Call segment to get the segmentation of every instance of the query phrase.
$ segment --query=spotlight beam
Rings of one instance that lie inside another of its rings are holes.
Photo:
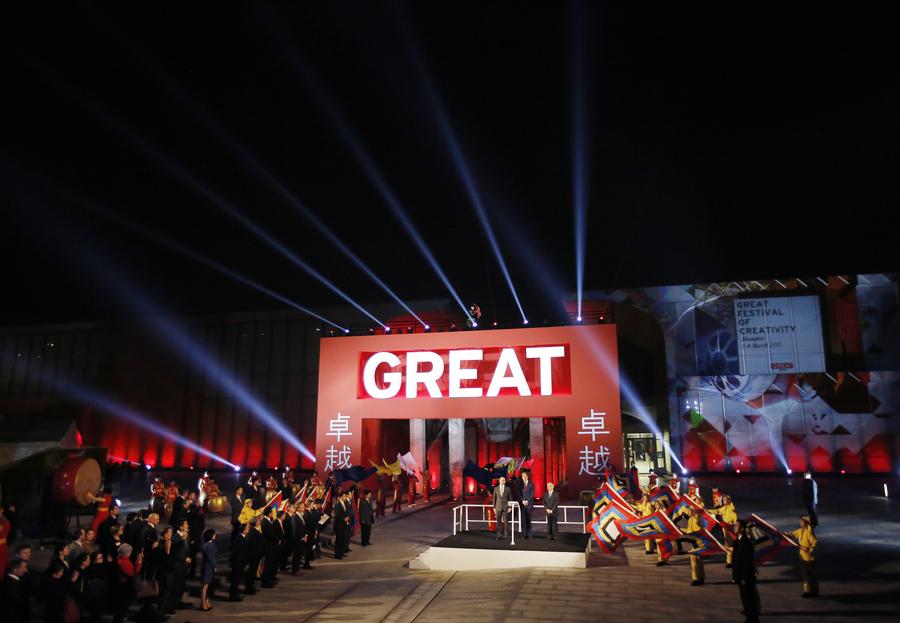
[[[312,225],[388,295],[424,327],[426,323],[345,243],[289,189],[254,155],[225,130],[213,115],[171,77],[155,65],[144,59],[144,64],[177,99],[189,108],[208,130],[212,134],[234,154],[243,164],[251,169],[281,198]]]
[[[573,197],[577,303],[577,317],[582,318],[583,288],[585,259],[589,157],[585,137],[587,129],[585,100],[588,96],[584,63],[584,16],[580,15],[581,4],[577,2],[574,9],[573,66],[572,138],[573,150]]]
[[[102,207],[91,205],[90,207],[118,223],[170,249],[231,278],[295,309],[311,317],[315,318],[340,330],[346,332],[348,329],[328,319],[240,273],[225,266],[206,256],[188,248],[165,236],[133,221],[122,218],[117,214]]]
[[[308,263],[291,251],[282,243],[266,231],[214,190],[191,173],[177,161],[164,153],[161,149],[125,122],[108,112],[92,98],[79,91],[72,85],[57,76],[53,76],[56,86],[90,113],[103,124],[115,131],[118,135],[162,167],[183,184],[208,201],[211,205],[235,220],[261,240],[356,309],[382,327],[387,326],[380,321]],[[39,68],[45,73],[50,73],[43,68]]]
[[[206,457],[235,469],[239,466],[212,451],[178,434],[154,420],[112,399],[98,391],[81,385],[67,379],[57,377],[57,382],[61,387],[63,392],[78,400],[88,403],[114,417],[118,418],[163,438],[190,449]]]
[[[280,44],[285,58],[294,70],[300,81],[315,98],[320,108],[335,128],[365,174],[378,191],[384,202],[401,225],[468,319],[472,320],[467,308],[454,288],[410,218],[396,194],[387,182],[371,156],[358,139],[347,121],[339,112],[337,104],[313,74],[313,71],[301,56],[295,44],[287,39],[277,27],[266,20],[266,24]]]
[[[65,227],[66,237],[57,239],[61,245],[90,272],[102,279],[108,287],[103,289],[104,296],[114,293],[125,307],[141,315],[170,348],[207,375],[225,394],[233,396],[252,416],[277,434],[290,445],[310,460],[315,461],[316,457],[278,417],[273,413],[233,374],[229,372],[201,346],[195,342],[189,333],[169,318],[155,301],[137,287],[117,268],[115,263],[102,256],[95,245],[88,244],[76,234],[73,227]],[[95,249],[94,253],[87,254],[82,251],[86,248]]]
[[[527,319],[485,209],[471,170],[466,160],[461,146],[447,114],[437,88],[420,54],[415,49],[411,49],[411,54],[425,88],[442,135],[448,147],[458,175],[464,187],[503,275],[506,281],[523,321]],[[407,42],[410,48],[414,48],[411,29],[408,25],[404,23]]]

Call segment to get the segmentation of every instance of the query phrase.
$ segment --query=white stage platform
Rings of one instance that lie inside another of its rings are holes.
[[[589,536],[585,534],[561,533],[557,541],[550,541],[543,537],[525,540],[518,537],[515,545],[511,545],[509,540],[498,541],[493,533],[484,531],[458,534],[433,545],[408,564],[411,569],[443,570],[474,570],[519,568],[540,566],[547,567],[586,568],[589,554]]]

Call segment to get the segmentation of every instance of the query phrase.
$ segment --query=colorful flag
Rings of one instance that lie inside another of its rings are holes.
[[[272,507],[277,508],[282,501],[283,497],[282,491],[279,490],[266,504],[261,510],[264,512]]]
[[[336,485],[340,486],[343,482],[348,481],[361,482],[377,472],[377,468],[373,467],[368,468],[364,468],[358,465],[354,465],[349,468],[333,470],[332,474]]]
[[[387,475],[400,475],[402,472],[399,459],[392,464],[388,464],[385,459],[381,459],[384,467],[378,472]]]
[[[787,546],[797,546],[797,543],[770,524],[753,513],[748,524],[748,533],[754,544],[754,556],[755,562],[758,566],[774,557],[780,548]]]
[[[398,452],[397,456],[400,468],[408,474],[411,475],[415,475],[419,468],[411,452],[407,452],[401,456]]]
[[[630,521],[636,519],[633,513],[615,501],[611,501],[603,507],[602,511],[589,522],[587,527],[602,551],[606,553],[612,553],[625,538],[620,532],[617,525],[617,521]]]
[[[625,476],[621,476],[609,471],[606,482],[617,494],[624,498],[632,497],[630,496],[628,478]]]
[[[608,503],[615,502],[619,504],[624,508],[630,508],[626,500],[611,487],[607,481],[595,492],[593,511],[594,514],[599,514]]]
[[[707,530],[711,530],[718,525],[718,521],[706,510],[686,495],[683,495],[676,503],[668,507],[666,512],[675,523],[687,519],[689,511],[692,508],[697,511],[700,521],[702,527]]]
[[[663,486],[655,489],[651,492],[650,499],[654,503],[660,500],[665,500],[667,507],[670,506],[678,501],[679,497],[669,485],[663,485]]]
[[[686,534],[676,540],[688,543],[692,548],[686,553],[693,555],[704,557],[725,552],[725,548],[718,541],[707,529],[701,529],[700,531]]]
[[[600,513],[606,505],[614,501],[625,507],[629,504],[605,482],[595,493],[594,499],[593,512],[595,515]]]
[[[671,557],[673,552],[673,548],[672,541],[660,539],[656,541],[656,546],[660,553],[661,560],[666,560]]]
[[[477,464],[470,460],[466,464],[463,471],[463,477],[472,478],[477,483],[485,488],[489,488],[491,484],[491,472],[478,466]]]
[[[616,525],[620,533],[626,538],[632,540],[661,539],[671,539],[682,535],[681,531],[663,511],[655,511],[649,515],[630,521],[617,521]]]

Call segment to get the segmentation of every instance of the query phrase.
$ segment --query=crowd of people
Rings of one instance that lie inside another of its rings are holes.
[[[297,574],[322,555],[323,530],[331,523],[334,557],[339,560],[348,556],[352,536],[358,531],[363,548],[372,545],[371,534],[378,510],[371,491],[363,491],[354,486],[342,492],[330,477],[323,484],[316,475],[297,488],[290,477],[261,479],[255,472],[245,485],[240,485],[228,499],[232,530],[221,534],[206,526],[206,517],[218,494],[207,473],[198,481],[198,489],[174,488],[174,481],[162,487],[158,478],[151,485],[151,496],[146,508],[124,515],[108,489],[91,497],[97,502],[97,512],[89,528],[79,528],[56,546],[49,564],[40,574],[33,569],[29,544],[14,546],[11,557],[0,556],[4,580],[0,586],[0,620],[12,622],[31,620],[32,614],[40,614],[44,621],[69,623],[109,619],[120,623],[131,613],[136,621],[159,621],[179,609],[195,607],[184,600],[188,579],[200,577],[199,610],[210,611],[219,567],[219,537],[228,538],[228,601],[238,601],[279,584],[279,573]],[[0,554],[7,554],[10,523],[0,512]]]

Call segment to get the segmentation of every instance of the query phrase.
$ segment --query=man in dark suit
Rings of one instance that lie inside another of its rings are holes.
[[[359,518],[361,530],[361,546],[368,546],[370,543],[371,530],[375,519],[371,498],[371,491],[366,491],[364,497],[359,504]]]
[[[346,541],[349,535],[349,517],[348,510],[345,504],[345,495],[340,495],[334,503],[333,514],[334,525],[333,530],[335,559],[342,559],[346,550]]]
[[[248,595],[252,595],[256,593],[255,582],[257,578],[260,563],[265,555],[265,540],[259,529],[257,529],[257,520],[253,519],[250,523],[247,538],[248,545],[247,556],[248,565],[245,578],[245,585],[244,592]]]
[[[277,572],[280,566],[280,560],[284,535],[282,526],[274,519],[270,517],[264,516],[262,526],[262,531],[265,544],[265,561],[263,567],[263,573],[261,585],[264,588],[273,588],[276,583]]]
[[[281,546],[280,559],[280,570],[287,572],[289,567],[294,549],[294,527],[291,518],[293,511],[292,505],[286,505],[285,511],[279,511],[277,521],[281,526],[284,536]]]
[[[495,512],[497,525],[497,540],[505,538],[507,529],[509,528],[509,514],[510,488],[507,484],[505,477],[501,476],[497,486],[493,492],[492,506]]]
[[[304,554],[304,569],[311,569],[311,561],[315,555],[315,547],[318,540],[318,519],[314,519],[315,514],[313,508],[306,508],[302,514],[302,518],[306,527],[306,534]]]
[[[241,532],[241,525],[239,522],[239,517],[244,505],[244,492],[243,487],[239,485],[235,490],[234,494],[229,497],[229,501],[231,517],[232,531],[232,539]]]
[[[232,540],[229,558],[230,567],[229,580],[230,587],[229,594],[229,601],[235,602],[242,601],[239,591],[239,584],[245,568],[247,564],[249,543],[248,536],[250,529],[250,524],[244,524]]]
[[[818,503],[817,484],[813,477],[811,472],[807,471],[804,475],[803,486],[803,492],[804,504],[811,521],[811,525],[814,529],[818,523],[816,511],[816,507]]]
[[[324,510],[321,505],[314,501],[311,505],[309,516],[308,529],[308,533],[313,539],[312,547],[314,555],[313,558],[321,558],[321,544],[320,535],[322,530],[325,526],[321,523],[324,516]]]
[[[26,590],[21,580],[27,569],[26,561],[15,558],[6,570],[6,577],[2,579],[2,588],[0,588],[0,619],[10,623],[27,622],[30,617],[30,605]]]
[[[741,602],[747,623],[758,623],[760,606],[757,585],[757,575],[754,558],[754,546],[746,530],[746,521],[738,519],[734,525],[738,535],[733,543],[732,576],[733,582],[739,586]]]
[[[524,537],[530,540],[532,531],[532,510],[534,506],[535,496],[534,484],[530,479],[530,474],[526,471],[522,471],[522,478],[520,498],[523,525]]]
[[[307,532],[305,519],[303,515],[305,508],[301,502],[297,507],[290,505],[288,507],[288,519],[286,522],[286,532],[289,525],[290,527],[291,539],[290,544],[292,557],[291,562],[291,573],[296,575],[300,567],[301,561],[305,554],[306,550]]]
[[[548,536],[551,540],[555,540],[558,534],[557,515],[557,510],[559,503],[559,495],[555,488],[554,483],[550,482],[547,485],[547,491],[545,492],[542,500],[545,508],[547,520],[547,532]]]
[[[99,524],[95,542],[101,546],[108,542],[110,537],[110,530],[113,525],[120,525],[119,522],[120,507],[115,504],[110,504],[109,514],[105,520]]]

